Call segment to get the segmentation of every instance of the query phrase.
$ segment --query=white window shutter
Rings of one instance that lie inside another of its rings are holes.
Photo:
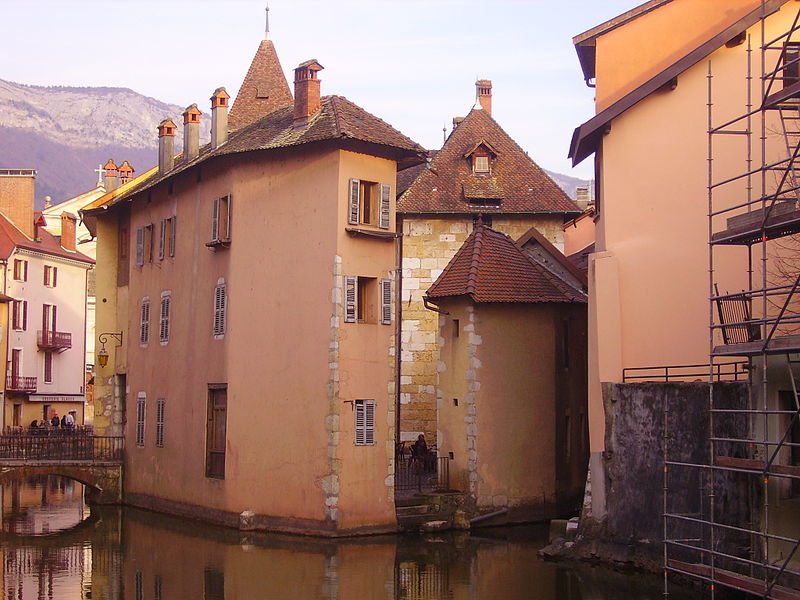
[[[136,265],[141,267],[144,263],[144,227],[138,227],[136,233]]]
[[[213,334],[216,336],[224,335],[225,331],[226,311],[226,287],[223,282],[215,287],[214,310],[214,317]]]
[[[380,283],[381,305],[381,324],[391,324],[391,319],[392,294],[391,292],[391,279],[382,279]]]
[[[172,216],[170,220],[169,243],[169,256],[174,258],[175,254],[176,228],[176,216]]]
[[[365,426],[366,416],[365,405],[363,400],[357,400],[355,403],[355,445],[365,445],[366,433]]]
[[[160,341],[163,345],[169,341],[170,310],[171,297],[167,294],[163,294],[161,300],[160,329]]]
[[[390,202],[391,186],[387,184],[381,184],[380,189],[381,187],[379,222],[379,227],[383,229],[389,229],[390,225]]]
[[[149,299],[146,298],[142,300],[140,319],[140,345],[147,345],[149,341],[149,330],[150,306]]]
[[[365,426],[364,424],[365,435],[364,444],[369,445],[374,444],[375,420],[375,405],[374,401],[365,401],[364,405],[365,413]]]
[[[352,225],[359,223],[359,214],[360,204],[359,200],[360,186],[360,179],[350,179],[349,186],[348,223]]]
[[[353,276],[345,276],[345,309],[344,322],[348,323],[352,323],[356,322],[357,316],[358,296],[357,277]]]
[[[213,200],[212,213],[212,226],[211,241],[217,241],[220,239],[219,232],[220,203],[220,198],[216,198]]]

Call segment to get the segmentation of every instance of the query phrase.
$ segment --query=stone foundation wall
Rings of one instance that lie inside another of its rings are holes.
[[[422,299],[428,289],[441,273],[472,231],[472,216],[455,215],[450,218],[407,218],[402,221],[403,244],[402,271],[402,320],[400,396],[401,408],[401,439],[414,440],[419,433],[424,433],[429,444],[435,443],[437,435],[436,396],[438,353],[438,314],[424,307]],[[507,234],[516,240],[534,226],[556,247],[563,249],[563,220],[560,215],[522,216],[504,216],[493,216],[492,227]]]

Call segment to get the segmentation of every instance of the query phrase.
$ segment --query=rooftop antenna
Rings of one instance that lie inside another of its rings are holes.
[[[265,32],[264,39],[266,40],[270,40],[269,21],[269,9],[270,11],[268,4],[267,4],[265,9],[266,15],[266,19]]]

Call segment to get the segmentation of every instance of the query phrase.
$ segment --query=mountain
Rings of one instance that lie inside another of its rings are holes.
[[[591,189],[592,180],[587,180],[581,179],[551,171],[545,169],[545,171],[555,182],[571,199],[576,200],[577,195],[576,190],[580,187],[586,187]]]
[[[45,196],[50,196],[55,204],[93,188],[97,180],[96,168],[111,158],[118,164],[127,159],[140,174],[157,163],[157,124],[165,118],[170,116],[177,124],[181,124],[184,107],[166,103],[137,93],[127,88],[94,87],[31,86],[0,80],[0,168],[32,168],[37,170],[36,207],[42,209]],[[546,171],[571,198],[575,199],[577,187],[589,186],[590,181]],[[210,118],[205,114],[201,122],[201,144],[210,140]],[[181,151],[182,139],[180,133],[176,138],[176,151]]]
[[[52,87],[30,86],[0,80],[0,168],[33,168],[37,170],[36,205],[41,209],[45,195],[57,203],[91,189],[98,179],[94,170],[112,157],[118,164],[127,159],[140,173],[157,163],[157,124],[168,116],[180,125],[184,107],[165,103],[124,88]],[[202,119],[201,144],[209,140],[210,118]],[[176,151],[180,150],[182,141],[179,134],[176,138]]]

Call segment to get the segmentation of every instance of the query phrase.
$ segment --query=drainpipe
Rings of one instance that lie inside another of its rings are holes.
[[[401,419],[400,415],[401,403],[400,383],[401,379],[402,326],[402,290],[403,272],[402,267],[403,245],[403,219],[399,214],[396,218],[397,227],[396,260],[396,308],[395,331],[396,338],[395,349],[395,402],[396,406],[395,425],[395,448],[400,442],[400,427]]]
[[[508,508],[503,508],[496,511],[474,517],[474,518],[470,519],[470,525],[475,524],[494,517],[502,515],[508,513]]]

